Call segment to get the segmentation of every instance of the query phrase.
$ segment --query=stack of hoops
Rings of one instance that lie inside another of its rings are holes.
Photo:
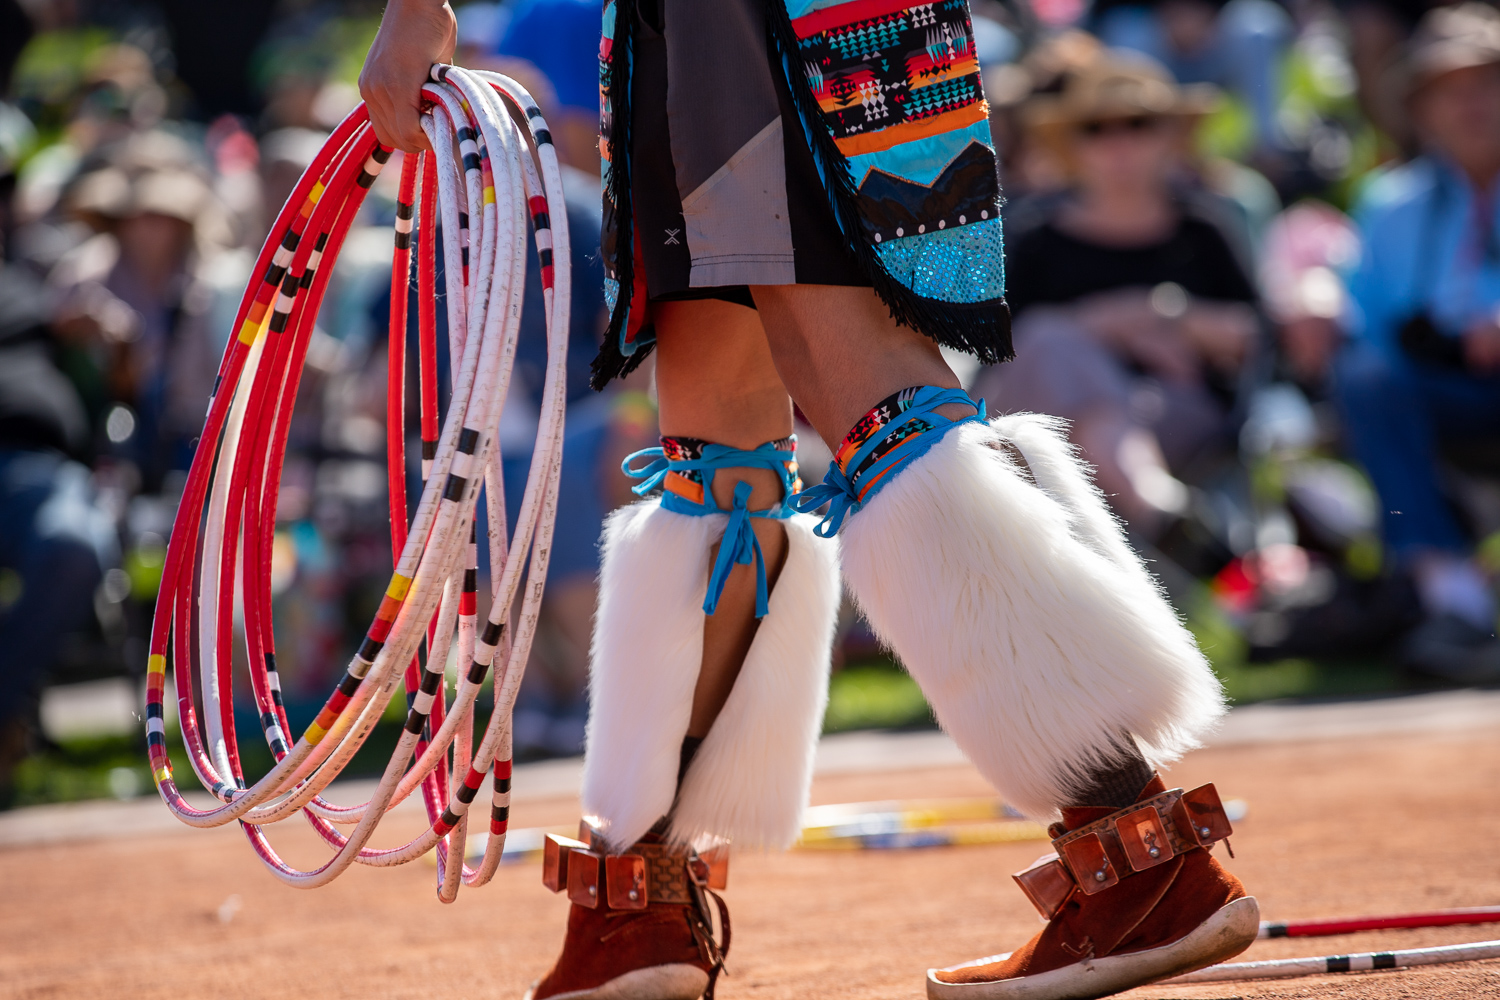
[[[393,575],[368,634],[315,721],[293,742],[279,687],[271,610],[271,555],[282,463],[301,371],[331,266],[366,194],[391,152],[378,144],[362,104],[336,128],[281,210],[238,311],[173,528],[149,646],[147,712],[150,761],[158,791],[175,815],[190,826],[209,827],[239,821],[260,859],[281,879],[300,888],[326,884],[355,863],[392,867],[436,850],[440,899],[452,902],[462,884],[484,885],[499,865],[506,832],[511,768],[511,713],[534,632],[551,543],[561,462],[570,273],[560,171],[549,131],[532,98],[516,82],[500,75],[435,65],[422,124],[434,151],[403,158],[393,255],[387,428]],[[547,326],[548,360],[537,439],[520,509],[508,529],[495,434],[512,373],[525,285],[528,217],[540,260]],[[410,703],[403,733],[371,798],[361,805],[335,805],[321,795],[369,736],[399,689]],[[275,765],[253,784],[243,775],[234,723],[232,658],[236,601],[242,603],[244,640],[256,710]],[[417,254],[418,370],[423,489],[412,513],[404,489],[407,301],[412,249]],[[321,866],[304,872],[280,859],[264,829],[301,811],[335,853]],[[166,675],[171,668],[185,750],[200,781],[219,802],[201,810],[186,801],[175,782],[165,743]],[[375,849],[366,846],[382,817],[418,788],[431,825],[401,848]],[[440,428],[437,384],[435,262],[443,253],[452,389]],[[488,620],[477,622],[475,513],[481,485],[485,496],[492,589]],[[476,869],[464,864],[469,810],[487,783],[491,797],[487,847]],[[473,745],[476,697],[493,667],[494,709],[477,747]],[[450,702],[444,672],[455,642],[461,673]],[[511,618],[529,555],[526,591]]]

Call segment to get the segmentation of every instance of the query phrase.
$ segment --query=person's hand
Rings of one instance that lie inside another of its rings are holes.
[[[1181,329],[1180,318],[1165,317],[1151,302],[1151,290],[1132,287],[1095,293],[1080,299],[1071,311],[1076,322],[1100,342],[1132,360],[1154,375],[1173,382],[1195,382],[1200,376],[1200,359],[1197,351]]]
[[[1465,359],[1470,369],[1483,374],[1492,374],[1500,370],[1500,324],[1495,321],[1487,321],[1474,324],[1463,334],[1463,343]]]
[[[1202,379],[1201,357],[1191,342],[1182,334],[1178,323],[1158,320],[1154,326],[1142,329],[1128,340],[1126,346],[1129,356],[1146,371],[1168,382],[1183,383],[1196,383]]]
[[[1124,348],[1143,335],[1147,335],[1159,327],[1161,317],[1151,308],[1149,290],[1133,287],[1128,287],[1089,294],[1077,300],[1071,307],[1075,320],[1101,342]]]
[[[1257,325],[1255,314],[1251,308],[1239,303],[1213,303],[1197,300],[1191,304],[1179,322],[1185,336],[1198,350],[1206,361],[1222,371],[1232,374],[1242,365],[1254,341]]]
[[[383,145],[414,152],[431,148],[420,124],[421,88],[428,80],[432,64],[451,61],[457,36],[455,16],[448,3],[435,0],[390,0],[359,78],[359,90],[367,105],[376,136]]]

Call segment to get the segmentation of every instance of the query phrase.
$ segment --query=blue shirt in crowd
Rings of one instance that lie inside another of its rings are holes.
[[[1478,321],[1495,321],[1500,307],[1500,198],[1478,194],[1466,176],[1449,164],[1434,157],[1422,157],[1372,180],[1354,214],[1365,247],[1349,286],[1356,310],[1350,324],[1352,333],[1392,358],[1399,352],[1399,330],[1413,316],[1425,312],[1439,332],[1456,338]]]
[[[552,83],[560,105],[597,114],[599,103],[599,39],[601,28],[600,0],[520,0],[498,45],[498,54],[526,59],[534,64]]]

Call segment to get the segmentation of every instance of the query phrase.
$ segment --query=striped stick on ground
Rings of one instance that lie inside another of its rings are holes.
[[[1392,915],[1357,917],[1329,918],[1301,921],[1262,922],[1258,938],[1263,939],[1287,937],[1328,936],[1372,930],[1482,924],[1500,922],[1500,907],[1470,907]]]
[[[804,825],[796,848],[816,850],[889,850],[988,844],[1047,839],[1045,827],[1020,817],[995,797],[966,799],[859,802],[809,807],[804,814]],[[510,864],[541,857],[546,833],[571,833],[567,828],[527,828],[510,831],[503,850],[502,863]],[[478,837],[469,844],[469,857],[478,857],[484,851],[484,840]]]
[[[1296,977],[1332,973],[1402,968],[1500,958],[1500,940],[1427,948],[1224,964],[1213,966],[1164,981],[1168,983],[1200,983]]]

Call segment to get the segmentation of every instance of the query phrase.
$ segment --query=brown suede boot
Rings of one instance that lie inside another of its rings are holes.
[[[1168,792],[1158,776],[1148,784],[1134,805],[1119,810],[1097,807],[1064,808],[1062,822],[1052,827],[1057,853],[1015,877],[1049,922],[1041,932],[1015,952],[928,972],[928,995],[931,1000],[1082,1000],[1106,996],[1220,962],[1242,952],[1255,939],[1259,925],[1259,908],[1237,880],[1212,858],[1207,848],[1232,832],[1213,786]]]
[[[728,854],[721,860],[667,847],[653,832],[622,854],[607,855],[602,846],[549,835],[544,863],[544,882],[555,891],[567,891],[572,901],[563,951],[548,974],[528,991],[525,1000],[693,1000],[706,995],[710,1000],[729,945],[729,916],[722,898],[711,890],[723,886]],[[723,934],[722,945],[714,939],[709,900],[717,905]]]

